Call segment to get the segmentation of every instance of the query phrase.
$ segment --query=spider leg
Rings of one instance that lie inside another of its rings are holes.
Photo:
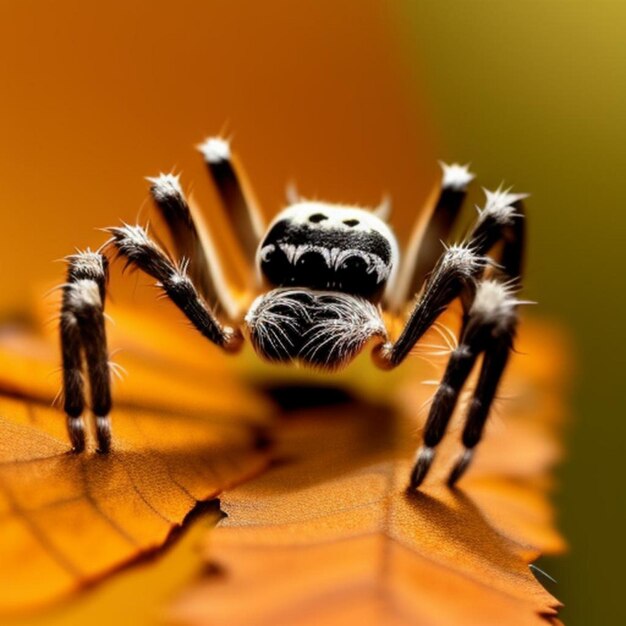
[[[428,279],[420,296],[403,330],[397,340],[377,346],[374,351],[375,362],[383,369],[390,369],[399,365],[406,357],[412,348],[450,303],[464,292],[472,293],[476,282],[483,273],[488,263],[487,257],[479,254],[468,244],[451,246],[444,252]]]
[[[512,284],[519,280],[522,264],[523,243],[525,234],[522,201],[525,196],[500,190],[486,193],[487,201],[464,244],[447,248],[429,276],[404,329],[395,343],[380,344],[374,351],[375,360],[382,368],[393,368],[403,361],[415,344],[454,298],[461,297],[465,313],[459,346],[454,350],[433,401],[424,432],[424,444],[418,452],[410,481],[410,488],[415,489],[422,483],[433,461],[436,447],[443,437],[458,400],[459,395],[480,354],[484,353],[480,377],[468,415],[463,437],[465,451],[456,464],[447,482],[452,486],[461,477],[471,461],[473,449],[478,443],[510,351],[517,321],[516,308],[519,303],[512,295]],[[492,264],[486,255],[500,242],[499,265]]]
[[[106,453],[110,450],[111,438],[109,414],[111,410],[111,371],[106,338],[104,309],[108,274],[108,260],[103,254],[86,251],[70,256],[66,282],[63,289],[60,323],[60,334],[63,370],[64,407],[67,417],[68,431],[74,452],[81,452],[86,447],[83,416],[86,404],[83,371],[85,370],[89,382],[90,404],[94,419],[99,452]],[[221,324],[202,298],[187,273],[185,264],[176,265],[148,236],[145,230],[138,226],[126,226],[107,229],[113,235],[108,245],[114,247],[120,256],[125,257],[128,264],[135,266],[158,280],[159,286],[203,335],[226,351],[234,351],[240,347],[242,340],[240,332]]]
[[[512,312],[508,315],[502,315],[500,319],[500,325],[496,332],[490,337],[484,355],[478,382],[468,412],[462,436],[462,440],[465,450],[456,463],[449,476],[448,485],[453,487],[465,472],[472,460],[474,449],[481,439],[482,435],[497,388],[509,358],[511,351],[517,322],[516,313]]]
[[[436,200],[430,217],[425,228],[419,220],[415,226],[406,250],[396,285],[388,295],[390,309],[400,312],[410,297],[419,290],[427,274],[435,264],[441,252],[439,242],[448,240],[464,201],[469,183],[473,180],[474,176],[467,167],[456,164],[448,165],[442,162],[442,178],[440,187],[436,192]]]
[[[83,376],[83,356],[89,381],[91,408],[95,417],[95,425],[99,451],[104,453],[110,449],[110,434],[109,415],[111,407],[110,376],[104,321],[104,306],[108,267],[107,259],[101,254],[85,251],[69,257],[67,281],[63,288],[63,293],[60,324],[60,331],[63,371],[64,407],[67,417],[68,432],[74,451],[81,452],[85,446],[83,414],[85,407],[85,394]]]
[[[477,287],[474,300],[465,318],[459,345],[452,354],[433,400],[424,431],[423,443],[418,451],[410,479],[410,489],[416,489],[424,480],[434,459],[436,448],[442,439],[457,404],[460,393],[479,356],[484,354],[479,381],[468,413],[463,435],[464,453],[457,462],[448,480],[450,487],[460,478],[471,461],[473,449],[478,443],[511,349],[517,320],[516,308],[519,303],[512,294],[510,287],[494,279],[484,279]]]
[[[189,204],[181,187],[179,177],[172,174],[162,174],[157,177],[147,179],[150,184],[150,191],[156,207],[163,218],[172,238],[176,257],[181,263],[184,258],[188,261],[188,275],[204,299],[211,303],[216,302],[232,320],[240,315],[239,306],[228,285],[217,250],[203,221],[201,215],[197,214]]]
[[[502,248],[498,256],[498,271],[510,279],[517,280],[522,276],[525,236],[525,222],[523,201],[529,194],[514,194],[500,188],[495,191],[484,190],[486,195],[486,203],[484,208],[478,210],[478,218],[469,237],[471,243],[479,254],[487,254],[497,243],[502,242]]]
[[[465,311],[471,305],[477,282],[485,273],[488,267],[494,265],[486,255],[501,240],[503,245],[500,255],[502,262],[496,270],[511,280],[518,280],[521,270],[524,233],[523,204],[524,194],[512,194],[507,191],[499,190],[495,192],[486,191],[487,201],[485,207],[479,211],[478,218],[465,243],[447,247],[428,277],[405,326],[395,343],[388,343],[377,346],[374,354],[377,364],[384,369],[393,368],[400,364],[420,338],[454,299],[462,295]]]
[[[209,172],[228,214],[245,255],[251,266],[254,266],[257,247],[264,231],[264,224],[256,201],[239,162],[231,152],[229,143],[222,138],[214,137],[208,139],[200,145],[199,149],[203,156]]]
[[[121,227],[113,227],[106,229],[112,236],[110,243],[117,251],[118,255],[127,259],[127,263],[143,271],[157,280],[158,285],[175,305],[180,309],[199,332],[213,343],[227,351],[235,351],[240,347],[242,340],[240,332],[230,327],[222,325],[200,295],[186,271],[186,264],[176,265],[148,235],[145,229],[139,226],[125,225]]]

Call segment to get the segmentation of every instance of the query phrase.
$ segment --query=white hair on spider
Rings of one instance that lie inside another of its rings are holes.
[[[154,243],[150,239],[147,233],[147,229],[139,225],[131,225],[123,222],[123,225],[116,229],[118,235],[117,239],[119,247],[154,247]]]
[[[514,289],[511,285],[492,279],[485,279],[479,283],[476,292],[475,298],[470,309],[470,313],[477,316],[486,323],[491,324],[499,331],[507,331],[516,318],[516,310],[519,305],[532,303],[528,301],[520,301],[515,295]]]
[[[83,251],[79,250],[73,255],[69,255],[64,259],[70,263],[75,274],[96,277],[104,277],[106,274],[106,268],[101,254],[94,252],[88,248]]]
[[[102,301],[99,288],[96,282],[90,279],[81,279],[66,285],[66,296],[68,303],[74,311],[79,312],[87,308],[102,307]]]
[[[165,201],[174,196],[183,195],[179,176],[172,173],[161,173],[156,177],[146,177],[146,179],[151,185],[151,192],[154,198],[158,202]]]
[[[317,229],[329,230],[335,228],[340,228],[344,230],[363,231],[375,230],[383,234],[386,238],[395,237],[390,228],[376,213],[368,209],[353,205],[333,204],[317,201],[304,200],[291,205],[276,215],[269,228],[278,221],[284,219],[290,220],[294,225],[298,225],[314,223]]]
[[[231,156],[230,145],[228,140],[220,137],[210,137],[196,147],[203,156],[206,162],[211,163],[216,163],[229,160]]]
[[[463,165],[457,163],[447,164],[442,161],[438,161],[443,171],[442,183],[442,187],[451,189],[455,191],[464,191],[470,183],[475,177],[473,173],[469,171],[469,164]]]
[[[471,244],[464,243],[445,246],[445,253],[441,260],[441,264],[444,271],[454,270],[463,276],[470,278],[474,276],[479,269],[487,265],[488,261],[484,256],[476,253]]]
[[[501,184],[494,192],[483,188],[486,198],[485,206],[481,209],[477,207],[479,215],[479,219],[483,220],[488,217],[492,218],[498,223],[504,225],[510,224],[513,218],[519,215],[514,205],[518,202],[527,198],[530,194],[522,193],[511,193],[511,188],[503,189]]]
[[[375,336],[386,338],[387,332],[377,307],[367,300],[336,293],[330,293],[319,296],[317,306],[323,310],[323,314],[314,315],[314,321],[303,335],[304,342],[300,350],[300,357],[305,361],[327,370],[338,369],[351,360],[358,353],[368,340]]]

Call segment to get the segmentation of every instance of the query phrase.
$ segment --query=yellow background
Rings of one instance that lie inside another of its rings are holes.
[[[501,176],[533,194],[529,202],[529,258],[526,296],[539,302],[536,312],[566,321],[576,342],[578,371],[574,386],[574,422],[569,439],[569,456],[560,476],[560,524],[572,546],[569,557],[541,564],[560,584],[547,586],[566,603],[563,620],[570,626],[626,623],[623,593],[625,508],[623,494],[626,431],[624,391],[625,356],[624,310],[626,219],[623,196],[626,163],[626,1],[440,1],[411,4],[405,32],[409,60],[420,60],[427,76],[421,85],[433,105],[446,156],[472,160],[476,169],[492,183]]]

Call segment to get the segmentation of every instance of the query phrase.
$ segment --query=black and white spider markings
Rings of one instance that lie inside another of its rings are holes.
[[[480,438],[512,347],[520,301],[513,294],[520,277],[524,236],[523,195],[504,191],[486,192],[486,202],[462,244],[441,246],[448,239],[473,176],[465,166],[443,164],[442,188],[428,225],[409,242],[401,263],[398,242],[386,222],[388,207],[372,210],[294,199],[266,228],[241,178],[227,142],[216,138],[207,140],[200,148],[248,261],[255,266],[258,295],[247,311],[241,311],[224,283],[221,264],[207,233],[189,206],[176,176],[169,174],[150,179],[152,197],[170,232],[175,249],[172,257],[139,226],[124,225],[107,229],[112,238],[97,252],[83,251],[69,257],[67,281],[63,288],[60,329],[63,366],[64,405],[73,450],[84,451],[85,369],[99,452],[106,453],[111,445],[109,414],[112,406],[104,311],[109,251],[157,280],[159,286],[201,334],[224,351],[236,352],[246,336],[260,356],[273,362],[297,362],[314,368],[337,369],[349,363],[367,344],[372,344],[374,361],[382,370],[398,367],[427,330],[454,299],[460,298],[463,306],[462,330],[434,397],[410,479],[410,489],[416,489],[425,478],[468,377],[481,354],[479,377],[467,413],[462,438],[464,450],[449,475],[451,487],[467,469]],[[418,293],[401,334],[393,341],[388,335],[381,316],[382,306],[399,314]],[[231,325],[225,325],[206,302],[217,302]]]

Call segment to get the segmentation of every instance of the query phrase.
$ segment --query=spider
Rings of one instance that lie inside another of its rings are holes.
[[[450,471],[448,483],[452,487],[470,465],[510,354],[518,320],[515,291],[520,279],[525,228],[522,201],[527,196],[505,190],[489,191],[472,227],[460,245],[438,245],[448,239],[457,219],[470,182],[475,177],[466,166],[444,164],[439,195],[426,228],[415,230],[401,264],[397,240],[388,224],[388,202],[373,210],[290,198],[290,205],[276,215],[266,229],[227,141],[212,137],[199,147],[242,248],[256,271],[257,296],[247,311],[241,311],[225,285],[219,259],[207,231],[186,200],[177,176],[168,173],[149,179],[151,196],[168,229],[174,246],[173,255],[152,239],[143,226],[126,224],[106,229],[111,237],[97,252],[83,251],[68,257],[67,280],[63,287],[60,327],[63,373],[64,407],[71,444],[76,453],[85,449],[84,421],[86,398],[83,368],[89,384],[90,408],[94,417],[98,451],[105,454],[111,448],[110,415],[112,405],[104,310],[109,258],[123,257],[127,264],[148,274],[203,336],[227,353],[237,352],[246,336],[259,356],[272,362],[295,363],[334,371],[347,364],[369,344],[375,362],[383,371],[397,367],[453,300],[461,300],[463,315],[458,345],[452,352],[433,400],[409,480],[409,490],[417,489],[427,475],[469,374],[482,354],[478,379],[467,413],[462,434],[463,451]],[[383,308],[400,313],[417,294],[401,334],[392,341],[381,318]],[[207,302],[217,302],[231,325],[225,325]]]

